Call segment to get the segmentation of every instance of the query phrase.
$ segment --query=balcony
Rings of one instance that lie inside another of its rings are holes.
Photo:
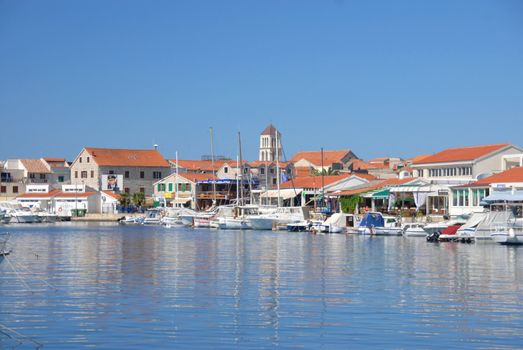
[[[215,199],[224,200],[226,199],[229,200],[237,197],[235,192],[223,191],[216,191],[216,195],[213,191],[202,191],[197,193],[197,199],[209,199],[211,200],[217,198]]]

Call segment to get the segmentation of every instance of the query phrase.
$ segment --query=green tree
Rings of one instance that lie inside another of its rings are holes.
[[[133,204],[140,207],[144,205],[145,203],[145,193],[141,192],[137,192],[132,195],[132,200]]]
[[[320,171],[316,169],[314,169],[312,174],[315,176],[323,176],[338,175],[340,174],[339,170],[333,170],[333,169],[329,167],[328,169],[323,169]]]
[[[357,205],[361,201],[361,197],[358,195],[354,195],[352,196],[346,197],[342,197],[340,201],[341,207],[343,212],[346,213],[354,213],[355,210]]]
[[[130,204],[130,197],[128,193],[121,193],[120,196],[119,202],[121,206],[129,206]]]

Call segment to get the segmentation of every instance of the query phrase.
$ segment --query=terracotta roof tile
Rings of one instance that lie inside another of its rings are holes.
[[[352,151],[349,150],[323,150],[323,162],[324,166],[329,166],[335,163],[341,163],[344,157]],[[321,166],[322,160],[322,156],[321,151],[302,151],[297,153],[292,157],[291,162],[295,163],[302,159],[304,159],[317,166]]]
[[[300,176],[289,181],[285,182],[280,185],[280,188],[284,189],[285,188],[313,188],[318,189],[322,187],[322,176]],[[349,177],[353,174],[344,174],[342,175],[323,176],[323,182],[324,186],[326,186]]]
[[[212,161],[208,160],[178,160],[178,166],[186,169],[189,171],[213,171]],[[218,171],[218,169],[226,163],[232,166],[237,164],[235,160],[214,160],[214,171]],[[169,161],[175,166],[176,162],[174,159]]]
[[[51,171],[42,160],[38,159],[24,159],[20,160],[25,169],[30,173],[43,173],[48,174],[52,173]]]
[[[179,173],[178,175],[192,182],[196,183],[198,182],[217,179],[217,177],[212,174],[192,173]]]
[[[119,149],[94,148],[89,147],[84,148],[91,156],[93,160],[100,166],[114,166],[137,167],[169,167],[169,163],[164,158],[158,150],[141,150]]]
[[[248,162],[251,167],[257,167],[262,165],[273,166],[271,165],[276,166],[276,162],[274,161],[261,161],[257,160],[257,161]],[[289,163],[290,162],[285,162],[281,161],[279,162],[280,168],[285,168]]]
[[[262,132],[261,135],[266,135],[275,136],[276,134],[277,129],[271,124],[265,128]]]
[[[495,144],[493,145],[473,146],[469,147],[455,148],[450,148],[442,151],[435,154],[413,162],[413,164],[443,163],[451,162],[466,161],[472,161],[508,146],[508,144]]]
[[[50,192],[46,193],[25,193],[16,198],[47,198],[51,197],[56,198],[79,198],[88,197],[93,195],[97,193],[95,192],[84,192],[80,193],[70,192],[63,192],[60,190],[51,190]]]
[[[115,199],[120,200],[121,196],[121,195],[112,191],[108,190],[103,190],[102,192],[107,195]]]
[[[336,192],[330,195],[343,196],[348,196],[357,194],[364,193],[388,186],[395,186],[405,184],[409,182],[415,180],[412,178],[398,179],[389,179],[382,181],[372,183],[367,186],[351,190]]]
[[[482,187],[489,186],[495,183],[523,183],[523,167],[515,167],[508,170],[486,177],[468,185],[460,186],[458,187]]]

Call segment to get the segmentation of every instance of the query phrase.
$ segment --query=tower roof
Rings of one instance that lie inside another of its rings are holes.
[[[275,136],[277,131],[277,129],[271,124],[268,125],[261,134],[262,135],[266,135]]]

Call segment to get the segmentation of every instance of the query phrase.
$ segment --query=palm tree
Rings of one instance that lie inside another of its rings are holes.
[[[339,170],[334,170],[330,167],[327,169],[324,168],[320,171],[316,169],[313,170],[313,175],[316,176],[326,176],[335,175],[339,175]]]

